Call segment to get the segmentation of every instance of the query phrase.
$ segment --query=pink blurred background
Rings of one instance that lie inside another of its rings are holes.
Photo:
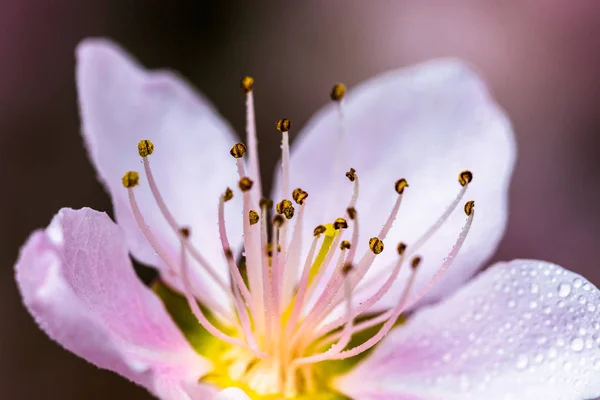
[[[437,56],[457,56],[472,62],[484,75],[498,99],[512,117],[518,137],[519,159],[512,187],[512,207],[507,234],[494,259],[537,258],[554,261],[587,276],[595,284],[600,286],[600,272],[595,259],[600,236],[600,112],[600,3],[593,0],[527,0],[504,2],[474,0],[424,1],[305,1],[296,3],[186,0],[179,1],[75,0],[0,0],[0,176],[4,186],[0,203],[5,211],[0,229],[2,272],[0,291],[2,326],[0,333],[0,385],[3,398],[30,399],[95,399],[108,398],[147,399],[151,396],[109,372],[101,371],[61,349],[40,332],[21,304],[11,269],[21,245],[32,230],[46,225],[60,206],[87,206],[110,211],[109,200],[96,180],[81,143],[73,73],[75,44],[86,36],[109,36],[122,43],[149,67],[169,66],[180,71],[200,88],[241,133],[244,125],[243,99],[238,88],[238,79],[247,73],[256,77],[258,117],[263,167],[270,168],[278,157],[278,146],[272,135],[272,122],[284,114],[300,126],[325,102],[332,82],[343,81],[350,86],[376,73]]]

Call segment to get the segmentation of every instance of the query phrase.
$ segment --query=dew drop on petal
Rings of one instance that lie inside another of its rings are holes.
[[[570,295],[572,288],[570,284],[566,283],[561,283],[558,288],[558,295],[563,298],[564,298]]]
[[[576,338],[572,340],[570,346],[573,351],[578,352],[582,351],[584,347],[584,340],[580,338]]]

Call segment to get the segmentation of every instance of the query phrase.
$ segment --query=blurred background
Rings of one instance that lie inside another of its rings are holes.
[[[512,205],[507,234],[494,259],[504,260],[520,257],[550,260],[586,275],[594,283],[600,286],[600,269],[597,261],[600,227],[600,1],[528,0],[505,2],[473,0],[423,1],[380,0],[376,1],[315,0],[296,2],[201,1],[63,0],[0,0],[0,181],[4,183],[0,204],[4,210],[0,230],[1,261],[0,298],[0,397],[15,399],[102,399],[106,398],[149,399],[150,395],[108,371],[101,371],[61,349],[41,332],[21,304],[12,269],[19,247],[33,229],[46,226],[58,208],[87,206],[110,211],[110,203],[89,164],[80,137],[74,78],[74,47],[85,36],[107,36],[119,41],[149,67],[171,67],[181,72],[206,94],[240,133],[244,126],[244,100],[238,86],[240,77],[250,73],[257,81],[257,107],[263,167],[269,170],[278,157],[278,144],[272,138],[272,123],[283,114],[300,127],[316,109],[327,102],[330,85],[338,80],[352,85],[375,74],[437,56],[460,56],[477,66],[514,122],[519,146],[519,157],[511,191]]]

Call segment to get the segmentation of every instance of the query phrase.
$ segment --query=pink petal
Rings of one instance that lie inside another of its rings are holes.
[[[134,220],[121,179],[126,170],[140,171],[140,186],[136,188],[136,195],[146,221],[166,246],[176,254],[179,245],[176,237],[161,215],[144,178],[143,168],[137,147],[138,140],[149,139],[155,144],[155,151],[149,158],[156,181],[167,204],[179,224],[191,227],[193,242],[213,266],[222,273],[223,279],[228,279],[227,268],[219,240],[217,222],[218,197],[227,187],[235,185],[238,179],[234,161],[228,152],[236,140],[232,130],[207,101],[178,76],[170,72],[146,70],[114,43],[99,38],[83,41],[77,48],[77,82],[83,127],[83,133],[92,160],[113,201],[117,221],[124,231],[126,239],[134,256],[144,263],[160,267],[161,263],[153,250],[148,244]],[[231,242],[235,244],[241,242],[241,196],[235,196],[227,210],[231,211],[227,227]],[[209,291],[217,285],[206,285]]]
[[[369,238],[377,234],[388,216],[396,199],[394,184],[399,178],[407,178],[410,187],[406,189],[398,218],[385,243],[387,248],[377,259],[370,277],[386,269],[397,256],[394,249],[399,240],[411,244],[428,229],[459,192],[458,173],[469,168],[475,176],[464,201],[475,200],[477,213],[471,232],[450,275],[428,300],[442,295],[458,287],[469,278],[494,251],[505,229],[508,185],[515,158],[515,143],[509,121],[490,96],[480,78],[466,66],[455,60],[438,60],[378,76],[358,86],[349,92],[343,103],[346,131],[344,143],[338,141],[339,119],[335,105],[328,105],[315,115],[294,143],[291,161],[291,186],[307,190],[306,235],[316,226],[342,216],[351,197],[352,185],[343,175],[351,167],[356,168],[360,181],[360,194],[357,205],[360,227],[359,253],[366,251]],[[451,249],[461,230],[465,217],[461,205],[447,223],[420,252],[425,256],[417,288],[428,279]],[[335,182],[330,181],[336,158],[340,156],[340,170]],[[391,300],[395,301],[400,291],[396,290]],[[334,207],[327,212],[331,203]]]
[[[89,209],[78,210],[62,209],[46,230],[35,232],[22,249],[16,268],[17,282],[26,306],[42,329],[62,346],[99,367],[112,370],[160,395],[165,387],[176,388],[187,382],[195,382],[211,369],[210,363],[195,353],[173,322],[158,298],[138,280],[128,256],[122,232],[106,214]]]
[[[214,400],[250,400],[250,397],[242,390],[238,388],[234,387],[229,388],[225,389],[218,393]]]
[[[458,400],[481,399],[494,400],[550,399],[579,400],[600,397],[600,291],[581,276],[555,265],[540,261],[518,260],[497,265],[477,277],[463,289],[440,304],[418,312],[406,325],[396,329],[363,361],[347,375],[337,379],[336,387],[351,397],[363,400],[385,399]]]

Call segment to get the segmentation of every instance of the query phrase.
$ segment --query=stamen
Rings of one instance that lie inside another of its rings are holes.
[[[269,356],[266,353],[262,352],[259,347],[253,334],[247,311],[243,305],[239,290],[234,285],[234,298],[239,314],[241,326],[246,340],[246,347],[250,349],[258,358],[265,358]],[[193,312],[196,316],[198,320],[210,333],[214,335],[200,320],[208,321],[190,292],[191,297],[186,294],[186,298]],[[186,247],[184,243],[185,239],[181,240],[181,264],[182,276],[187,277],[183,278],[184,286],[189,283],[187,276],[188,269],[186,253]],[[220,332],[217,328],[213,326],[216,331]],[[194,303],[194,307],[190,302],[190,301]],[[184,233],[184,236],[189,236]],[[231,258],[230,253],[228,258]]]
[[[138,152],[142,158],[147,181],[152,194],[159,209],[162,215],[180,240],[184,239],[181,234],[180,226],[177,222],[167,206],[159,190],[151,169],[148,156],[152,154],[154,150],[154,144],[149,140],[141,140],[138,144]],[[208,261],[192,243],[184,240],[183,242],[193,259],[197,261],[200,265],[219,286],[227,293],[229,293],[228,285],[210,264]]]
[[[359,304],[354,313],[354,318],[358,317],[363,313],[367,311],[382,298],[386,295],[398,276],[405,258],[406,244],[400,242],[397,247],[397,250],[400,256],[398,260],[395,264],[394,268],[391,274],[388,278],[375,294]],[[333,330],[342,325],[346,320],[342,317],[341,317],[321,327],[316,335],[317,336]]]
[[[360,345],[348,350],[336,354],[326,358],[329,360],[340,360],[355,356],[367,350],[372,347],[383,339],[391,329],[402,312],[406,309],[405,305],[416,275],[416,268],[413,269],[406,287],[398,304],[392,310],[391,316],[387,320],[377,334],[373,336],[365,342]],[[357,328],[351,333],[356,333],[358,330],[358,325]]]
[[[439,269],[435,272],[433,276],[429,281],[411,300],[408,307],[412,307],[415,304],[433,288],[443,277],[447,271],[452,265],[455,259],[463,245],[466,239],[473,222],[475,211],[475,206],[474,201],[470,201],[465,204],[465,212],[467,215],[467,219],[455,244],[450,252],[443,262]]]
[[[232,277],[247,305],[255,315],[257,311],[253,309],[254,305],[252,296],[245,283],[244,282],[238,267],[233,257],[228,239],[225,223],[224,214],[224,206],[225,202],[222,196],[219,201],[218,216],[219,233],[223,251],[226,257]],[[241,313],[242,309],[237,311]]]
[[[290,243],[289,249],[283,269],[283,285],[281,294],[282,298],[281,305],[287,305],[291,300],[295,283],[296,283],[301,254],[303,239],[303,219],[305,207],[304,202],[305,196],[300,206],[298,215]]]
[[[139,183],[139,175],[137,172],[133,171],[129,171],[123,176],[122,181],[123,184],[125,188],[132,188],[138,185]]]
[[[285,199],[276,205],[276,210],[278,214],[283,214],[288,220],[292,218],[294,214],[295,210],[290,200]]]
[[[376,344],[384,338],[393,326],[398,317],[407,309],[411,307],[423,298],[441,279],[445,273],[453,263],[463,244],[471,227],[474,216],[474,203],[469,207],[465,206],[465,213],[468,215],[467,220],[453,248],[440,267],[426,285],[414,296],[408,302],[408,290],[404,292],[399,302],[395,308],[381,316],[390,316],[378,333],[362,344],[356,347],[331,358],[332,359],[343,359],[355,356],[367,350]],[[409,282],[409,286],[413,286],[415,274],[421,261],[421,257],[416,257],[411,261],[412,273]],[[360,331],[368,328],[367,323],[360,327]],[[359,331],[359,326],[356,326],[355,332]],[[469,208],[470,214],[466,209]],[[375,325],[381,322],[379,320]]]
[[[247,76],[241,79],[241,87],[246,96],[246,142],[248,143],[249,151],[249,157],[250,175],[256,180],[256,192],[260,195],[262,192],[262,188],[260,171],[257,134],[256,129],[255,112],[253,90],[254,80],[251,76]]]
[[[460,202],[464,196],[473,178],[473,174],[470,171],[466,170],[459,173],[459,182],[462,187],[456,197],[434,224],[412,245],[408,247],[409,254],[415,254],[441,227],[448,219],[456,207]]]
[[[384,245],[383,241],[376,237],[372,237],[369,241],[369,247],[372,252],[376,255],[380,254],[384,249]]]
[[[263,333],[266,329],[263,310],[264,308],[264,302],[262,268],[257,267],[258,262],[262,260],[260,248],[260,234],[259,227],[252,227],[258,222],[259,218],[258,213],[250,209],[251,199],[251,192],[247,190],[243,192],[243,213],[249,216],[243,222],[243,237],[246,262],[246,269],[250,291],[246,292],[242,289],[241,294],[252,293],[253,304],[250,308],[254,317],[257,330],[259,334]],[[240,182],[243,180],[246,173],[244,164],[241,157],[237,157],[237,165]],[[245,152],[239,151],[238,155]],[[246,288],[245,283],[242,287]],[[238,270],[237,274],[241,275]]]
[[[252,187],[254,182],[249,178],[247,177],[242,177],[239,181],[238,185],[241,191],[244,192],[249,191]]]
[[[304,265],[302,274],[300,279],[291,314],[286,327],[287,336],[289,337],[293,328],[295,327],[300,315],[300,312],[304,304],[307,289],[309,281],[309,274],[313,260],[316,251],[316,247],[320,237],[320,234],[325,232],[325,226],[320,225],[316,228],[322,227],[323,231],[318,234],[315,234],[313,241]]]
[[[258,212],[257,212],[254,210],[250,210],[249,213],[249,219],[250,225],[254,225],[258,223],[260,218]]]
[[[336,83],[332,88],[330,96],[332,100],[337,102],[341,101],[344,97],[346,92],[346,87],[344,84],[340,83]]]
[[[276,125],[278,131],[282,132],[282,141],[281,148],[282,152],[281,161],[281,197],[284,198],[289,194],[289,181],[290,177],[289,166],[289,157],[290,153],[289,148],[289,131],[291,127],[291,120],[284,118],[278,121]],[[280,234],[281,234],[280,242],[283,248],[287,249],[287,227],[284,226],[281,230]],[[293,215],[293,207],[287,209],[286,218],[290,219]],[[287,217],[291,210],[291,216]]]
[[[352,268],[351,266],[345,265],[340,272],[344,275],[344,292],[346,300],[346,312],[347,322],[342,332],[340,340],[329,349],[322,353],[310,356],[298,358],[293,360],[288,368],[286,383],[286,393],[291,394],[295,393],[295,377],[297,368],[302,365],[317,363],[330,358],[334,355],[339,354],[348,344],[352,338],[353,320],[353,308],[352,289],[349,281]]]
[[[200,324],[210,333],[214,336],[230,344],[248,348],[245,342],[227,335],[222,332],[211,323],[205,316],[199,306],[194,296],[190,280],[187,273],[187,264],[182,265],[180,271],[174,266],[176,265],[163,248],[159,245],[158,241],[146,223],[141,213],[132,188],[128,187],[128,194],[131,208],[135,219],[139,227],[142,231],[146,239],[159,257],[169,268],[180,276],[183,285],[184,293],[189,306]],[[230,314],[220,304],[204,294],[203,292],[199,292],[197,297],[205,304],[213,310],[222,318],[227,318],[231,323]]]
[[[300,205],[304,204],[305,199],[308,197],[308,193],[299,188],[298,188],[293,191],[292,196],[292,197],[296,203]]]
[[[233,157],[237,159],[243,157],[246,153],[246,146],[242,143],[241,142],[236,144],[231,148],[230,153]]]

